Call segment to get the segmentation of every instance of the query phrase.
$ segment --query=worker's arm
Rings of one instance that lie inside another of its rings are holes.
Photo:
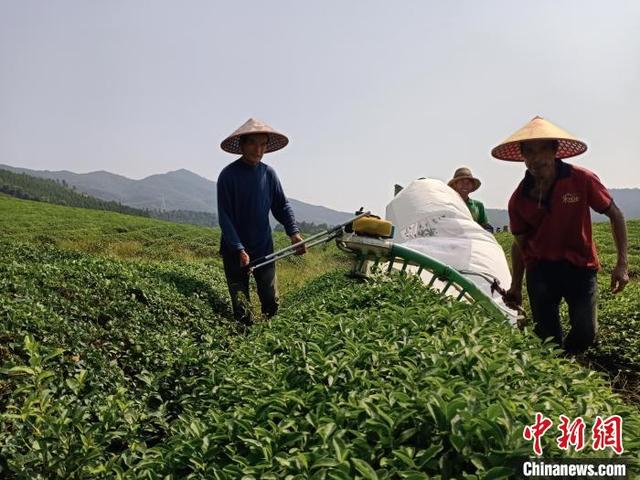
[[[479,203],[479,213],[478,222],[483,228],[487,229],[488,226],[490,226],[489,223],[484,206],[480,201]]]
[[[273,192],[271,212],[278,222],[282,224],[286,232],[290,239],[292,245],[304,241],[296,224],[293,211],[275,171],[270,170]],[[307,250],[304,244],[295,250],[297,255],[303,255]]]
[[[612,232],[617,252],[617,262],[611,274],[611,289],[612,293],[617,293],[621,292],[629,281],[628,271],[627,248],[627,235],[625,219],[623,214],[616,204],[612,201],[610,206],[604,213],[610,220]]]
[[[227,182],[221,174],[217,184],[217,198],[218,220],[225,241],[232,250],[239,252],[239,259],[241,266],[249,265],[250,260],[249,256],[246,252],[229,214],[231,210],[231,194],[228,187]]]
[[[507,305],[512,304],[518,306],[522,305],[522,290],[525,268],[524,261],[521,248],[526,240],[525,235],[514,235],[514,238],[511,249],[512,277],[511,285],[505,297],[505,301]]]

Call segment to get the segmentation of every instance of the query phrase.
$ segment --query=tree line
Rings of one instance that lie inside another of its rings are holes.
[[[107,211],[139,216],[155,218],[176,223],[186,223],[214,227],[218,225],[217,216],[213,213],[185,210],[175,210],[167,211],[151,209],[139,209],[124,205],[116,201],[101,200],[88,194],[76,191],[75,186],[69,185],[64,179],[59,180],[40,178],[23,173],[16,173],[6,170],[0,169],[0,192],[21,199],[46,202],[61,205],[73,207]]]

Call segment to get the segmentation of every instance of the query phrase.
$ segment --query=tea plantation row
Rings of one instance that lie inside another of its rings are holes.
[[[627,221],[629,243],[628,254],[630,282],[622,293],[614,295],[610,293],[610,280],[611,272],[616,262],[616,251],[612,240],[610,226],[606,223],[594,224],[593,232],[602,266],[602,270],[598,275],[598,322],[599,332],[597,345],[587,351],[584,360],[593,367],[607,372],[615,384],[616,389],[622,392],[628,400],[640,405],[640,221]],[[512,235],[500,233],[496,236],[508,255],[512,239]],[[565,328],[568,329],[568,311],[564,303],[561,312]]]
[[[452,303],[428,291],[414,279],[397,277],[370,283],[356,283],[339,272],[322,277],[288,298],[280,316],[241,333],[229,322],[224,280],[216,264],[132,263],[42,247],[3,242],[0,247],[0,318],[0,362],[0,476],[11,479],[102,478],[508,478],[518,457],[531,454],[531,444],[521,437],[524,426],[532,423],[536,410],[555,420],[562,414],[592,423],[596,416],[622,415],[624,423],[624,447],[636,463],[640,444],[640,419],[637,409],[622,402],[595,373],[556,356],[552,349],[467,305]],[[553,433],[543,439],[546,457],[568,455],[558,450]],[[585,450],[579,456],[595,455]]]
[[[626,455],[638,460],[638,409],[621,403],[598,376],[559,358],[533,338],[491,321],[467,306],[445,303],[408,279],[366,285],[354,283],[335,273],[290,296],[280,316],[246,334],[229,321],[226,289],[216,253],[220,232],[216,230],[0,197],[0,476],[4,478],[304,478],[506,478],[513,470],[509,465],[517,456],[531,453],[531,443],[522,441],[522,430],[539,410],[556,421],[560,413],[592,423],[595,415],[622,414]],[[637,273],[639,222],[629,222],[632,284],[618,297],[606,293],[609,272],[615,257],[607,224],[593,228],[605,270],[599,277],[601,342],[588,356],[613,373],[621,372],[617,384],[632,401],[638,385],[624,383],[640,371],[638,353],[640,299]],[[311,278],[344,262],[331,248],[280,265],[280,286],[292,293]],[[551,432],[544,438],[545,456],[560,455]],[[511,238],[497,236],[506,246]]]

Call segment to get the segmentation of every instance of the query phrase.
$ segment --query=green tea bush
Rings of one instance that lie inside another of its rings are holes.
[[[505,324],[490,319],[473,307],[449,301],[427,291],[416,280],[397,278],[372,284],[358,284],[333,274],[313,284],[288,303],[285,313],[253,331],[230,356],[212,366],[209,378],[188,401],[187,413],[172,425],[173,437],[146,453],[157,459],[151,468],[136,468],[137,474],[201,478],[493,478],[507,478],[515,472],[511,466],[518,458],[531,454],[531,444],[523,440],[522,432],[538,410],[555,419],[561,414],[593,420],[598,415],[621,414],[625,423],[625,449],[634,453],[640,445],[638,410],[627,406],[611,392],[599,375],[558,357],[552,347],[540,344],[531,334],[523,335]],[[555,435],[548,435],[544,456],[567,456],[555,446]]]
[[[638,412],[615,396],[599,376],[571,361],[558,358],[553,348],[488,317],[476,308],[444,299],[430,292],[414,279],[397,277],[372,283],[356,283],[337,274],[324,277],[289,299],[281,315],[221,347],[188,379],[189,391],[176,392],[173,403],[181,408],[172,417],[166,409],[166,398],[153,402],[128,397],[124,387],[101,399],[89,410],[73,388],[82,393],[84,379],[78,371],[61,386],[42,364],[55,362],[57,351],[44,355],[27,339],[31,372],[21,371],[17,407],[1,418],[12,434],[3,436],[3,455],[16,478],[87,478],[94,476],[133,478],[508,478],[514,474],[513,461],[531,454],[531,444],[521,437],[524,426],[532,423],[536,410],[555,420],[562,414],[591,422],[597,416],[622,415],[626,450],[637,457],[640,435]],[[594,452],[569,453],[558,450],[553,433],[542,439],[546,457],[589,456]],[[147,380],[152,385],[155,377],[149,372]]]
[[[162,440],[169,420],[181,413],[180,405],[174,401],[190,389],[190,380],[227,348],[227,337],[236,327],[226,319],[229,315],[225,282],[217,266],[199,265],[127,263],[44,247],[39,247],[1,242],[0,247],[0,357],[3,375],[0,379],[0,468],[27,478],[71,478],[75,475],[87,475],[94,458],[104,459],[140,443],[149,445]]]
[[[611,234],[611,229],[609,223],[598,223],[593,225],[593,233],[602,267],[598,275],[598,343],[587,351],[585,359],[593,367],[605,371],[614,382],[616,389],[624,393],[625,397],[636,403],[640,403],[640,244],[640,221],[627,221],[628,237],[628,254],[630,282],[622,293],[614,295],[610,293],[610,282],[611,272],[616,263],[617,257]],[[510,252],[512,237],[509,233],[500,233],[496,237],[507,253]],[[569,328],[567,308],[563,306],[561,313],[565,329]],[[527,304],[525,288],[525,305]]]
[[[87,234],[93,247],[109,236],[152,246],[141,250],[144,260],[126,261],[91,254],[60,250],[60,233],[29,227],[28,215],[16,216],[13,233],[30,244],[20,244],[8,234],[0,242],[0,478],[27,479],[338,478],[511,478],[516,460],[532,454],[531,442],[523,440],[523,430],[539,411],[557,423],[560,413],[592,424],[596,416],[620,415],[623,419],[625,456],[637,464],[640,441],[640,419],[637,408],[624,403],[601,377],[572,360],[559,359],[558,352],[532,335],[487,317],[480,309],[433,294],[416,279],[397,275],[362,283],[335,271],[288,295],[278,316],[247,331],[238,330],[230,318],[225,281],[217,259],[205,257],[196,261],[177,261],[189,256],[164,254],[179,226],[141,228],[139,222],[117,224],[70,221],[64,237],[78,243]],[[613,452],[567,452],[557,449],[555,428],[542,439],[545,457],[613,456]],[[187,237],[206,250],[196,229],[177,240],[182,245]],[[620,307],[616,317],[621,326],[631,306]],[[289,268],[306,268],[307,259],[298,259]],[[27,210],[44,223],[42,210]]]

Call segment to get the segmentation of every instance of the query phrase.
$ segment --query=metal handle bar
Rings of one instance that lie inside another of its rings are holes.
[[[272,262],[280,259],[292,254],[301,246],[309,244],[308,247],[314,246],[321,243],[331,240],[347,226],[362,217],[370,215],[370,210],[359,214],[348,221],[324,231],[315,234],[300,242],[291,245],[280,250],[251,261],[245,268],[251,269],[260,267]],[[308,243],[314,240],[322,238],[320,237],[327,237],[313,243]]]

